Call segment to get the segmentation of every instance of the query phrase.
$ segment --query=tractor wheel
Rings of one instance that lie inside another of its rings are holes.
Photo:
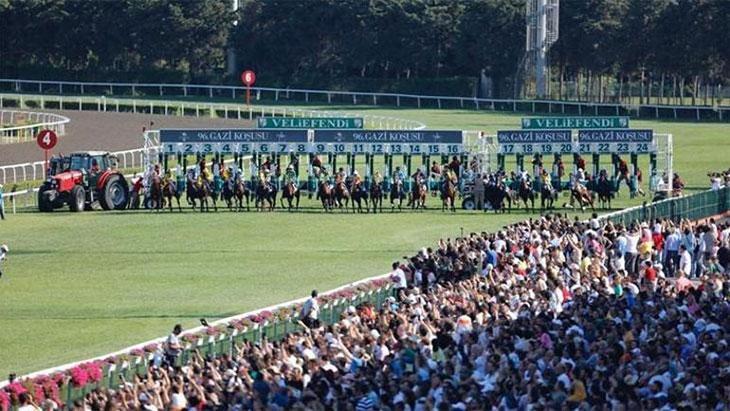
[[[76,212],[80,212],[84,210],[86,201],[86,194],[84,188],[80,185],[75,185],[71,191],[69,201],[70,210]]]
[[[52,203],[45,194],[50,189],[44,186],[39,190],[38,195],[38,207],[40,212],[49,212],[53,211],[53,205]]]
[[[476,204],[473,197],[469,196],[467,196],[462,202],[462,208],[466,210],[473,210],[476,208]]]
[[[121,210],[126,208],[129,198],[128,187],[125,179],[120,175],[111,175],[109,178],[100,194],[99,202],[104,210]]]

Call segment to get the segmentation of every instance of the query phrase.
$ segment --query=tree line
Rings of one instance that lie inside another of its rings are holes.
[[[468,95],[476,92],[478,79],[489,78],[489,94],[494,97],[530,96],[531,84],[525,73],[525,0],[240,0],[239,11],[233,12],[231,0],[126,0],[104,1],[60,0],[0,0],[0,66],[3,76],[117,81],[237,83],[237,78],[227,73],[228,52],[235,51],[235,67],[256,69],[259,85]],[[560,37],[549,53],[551,98],[611,101],[636,96],[643,102],[650,96],[672,102],[679,98],[691,100],[718,96],[730,75],[730,0],[561,0],[560,5]]]

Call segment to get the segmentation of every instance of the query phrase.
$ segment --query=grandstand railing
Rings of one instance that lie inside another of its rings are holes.
[[[695,220],[724,213],[730,208],[730,187],[724,187],[718,190],[711,190],[681,197],[671,198],[626,209],[603,216],[603,218],[624,225],[637,221],[646,221],[657,218],[669,218],[673,220],[686,219]]]
[[[61,136],[65,134],[65,125],[70,121],[67,117],[53,113],[33,112],[14,110],[0,109],[0,144],[20,143],[34,140],[39,132],[44,129],[49,129],[54,131],[57,135]],[[27,121],[27,124],[15,124],[21,121]]]
[[[543,114],[598,115],[626,115],[640,118],[704,120],[730,121],[730,107],[722,106],[691,106],[648,104],[624,104],[547,100],[490,99],[462,96],[449,96],[343,91],[335,91],[289,88],[252,87],[255,99],[269,101],[310,103],[432,108],[455,108]],[[241,86],[182,84],[82,82],[14,79],[0,79],[0,91],[19,93],[99,95],[116,96],[175,96],[236,99],[245,95],[246,89]]]
[[[618,223],[627,224],[635,221],[661,217],[674,219],[685,218],[694,220],[725,213],[730,209],[730,187],[724,187],[719,190],[707,191],[684,197],[673,198],[612,213],[601,217]],[[155,361],[155,354],[144,349],[152,344],[162,344],[166,338],[160,338],[133,346],[111,354],[30,374],[22,378],[31,378],[68,370],[80,364],[92,361],[103,361],[111,357],[117,358],[114,363],[104,362],[103,369],[103,380],[77,389],[69,384],[61,390],[62,400],[69,406],[76,399],[83,398],[85,394],[97,388],[112,388],[118,386],[118,379],[121,374],[129,381],[135,373],[144,373],[149,365]],[[265,338],[272,340],[281,339],[289,333],[301,330],[296,311],[285,317],[270,317],[271,321],[265,322],[241,331],[225,327],[220,334],[209,336],[187,344],[179,360],[186,361],[197,350],[203,355],[218,355],[231,352],[235,345],[245,340],[255,342]],[[322,306],[320,313],[320,320],[327,325],[338,321],[342,312],[350,306],[367,302],[380,306],[386,298],[395,294],[392,285],[388,284],[376,289],[358,292],[347,298],[333,299]],[[234,321],[262,314],[263,312],[276,313],[278,309],[296,306],[307,299],[302,298],[252,312],[211,322],[211,327],[224,327]],[[364,284],[380,279],[388,279],[387,274],[361,280],[322,294],[326,296],[345,289],[352,289],[360,284]],[[205,332],[206,328],[199,327],[186,331],[186,334]],[[0,382],[0,387],[7,385],[7,381]]]

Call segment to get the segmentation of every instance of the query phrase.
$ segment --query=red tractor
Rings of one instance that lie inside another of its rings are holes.
[[[79,212],[90,208],[96,201],[105,210],[120,210],[126,208],[129,198],[128,184],[125,178],[116,168],[116,158],[108,153],[91,151],[74,153],[66,157],[55,157],[50,161],[47,181],[40,188],[38,194],[38,204],[40,212],[49,212],[68,204],[71,211]]]

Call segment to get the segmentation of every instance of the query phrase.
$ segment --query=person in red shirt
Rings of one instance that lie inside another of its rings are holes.
[[[652,235],[652,239],[654,244],[655,249],[659,252],[661,252],[663,248],[664,242],[664,237],[662,233],[655,230]]]
[[[653,263],[649,260],[644,261],[645,268],[644,273],[644,277],[648,285],[652,292],[656,291],[657,279],[657,273],[652,264]]]

